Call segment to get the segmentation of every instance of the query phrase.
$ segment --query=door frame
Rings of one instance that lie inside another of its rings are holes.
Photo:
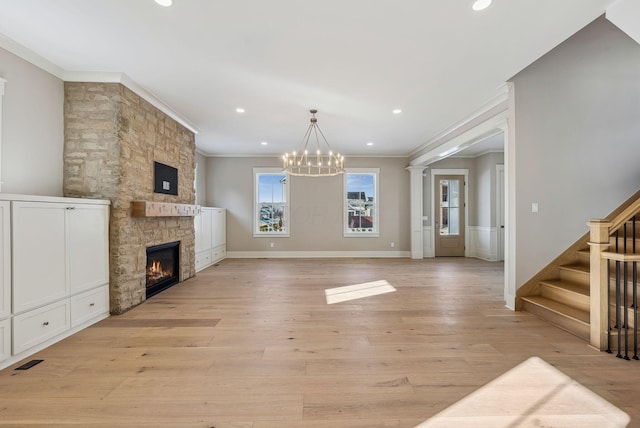
[[[431,201],[430,226],[433,233],[431,233],[431,247],[433,250],[434,258],[435,256],[435,185],[436,187],[435,178],[436,175],[460,175],[464,176],[464,209],[465,223],[464,227],[465,235],[465,244],[464,257],[468,257],[469,243],[468,198],[469,194],[468,189],[468,183],[469,169],[430,169],[431,192]]]
[[[495,184],[496,198],[496,212],[495,219],[496,217],[497,255],[497,261],[504,261],[505,257],[505,231],[504,227],[506,214],[505,209],[505,197],[506,193],[505,180],[505,168],[504,164],[498,164],[496,167],[496,180]]]

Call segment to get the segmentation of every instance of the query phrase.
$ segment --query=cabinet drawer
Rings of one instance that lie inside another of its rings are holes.
[[[71,298],[71,326],[75,327],[97,316],[105,314],[109,311],[109,294],[108,285],[106,285],[101,287],[78,295]]]
[[[207,251],[203,251],[196,254],[195,267],[196,271],[198,271],[208,266],[212,263],[212,251],[210,250],[205,250]]]
[[[70,309],[69,298],[46,306],[14,317],[13,322],[13,355],[17,354],[64,332],[70,328]]]
[[[10,319],[7,319],[0,321],[0,361],[5,360],[11,356],[10,348],[11,350],[11,342]]]
[[[225,258],[226,256],[226,245],[220,245],[222,246],[215,247],[213,250],[212,262],[216,262],[221,260]]]

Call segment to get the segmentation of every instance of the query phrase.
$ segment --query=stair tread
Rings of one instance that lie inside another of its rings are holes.
[[[571,264],[560,266],[560,269],[564,269],[571,270],[579,272],[588,273],[590,273],[590,266],[585,264],[579,263],[575,263]]]
[[[550,279],[541,281],[541,284],[545,284],[568,291],[585,296],[589,296],[590,292],[589,288],[583,284],[578,283],[560,279]]]
[[[524,300],[558,314],[575,320],[588,326],[590,322],[590,317],[589,312],[577,309],[550,299],[537,295],[532,296],[528,296],[521,298]]]

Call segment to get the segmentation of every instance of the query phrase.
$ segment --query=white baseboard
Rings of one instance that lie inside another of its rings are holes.
[[[409,258],[411,253],[408,251],[227,251],[227,258],[315,258]]]

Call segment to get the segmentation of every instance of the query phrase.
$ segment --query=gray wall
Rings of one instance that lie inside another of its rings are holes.
[[[470,226],[496,227],[496,204],[495,200],[496,188],[496,165],[504,163],[504,153],[488,153],[474,158],[456,157],[444,159],[429,165],[429,169],[424,170],[426,175],[423,182],[423,215],[431,216],[431,170],[438,169],[469,169],[469,180],[466,188],[468,199],[468,210],[469,216],[466,223]]]
[[[0,48],[0,77],[7,80],[3,99],[2,118],[1,176],[3,193],[10,193],[55,196],[63,196],[63,148],[64,134],[63,119],[64,89],[62,80]]]
[[[599,18],[514,77],[515,93],[515,153],[516,219],[516,285],[521,285],[587,231],[586,221],[605,216],[640,188],[640,65],[640,46],[604,18]],[[531,213],[531,202],[539,202],[539,214]]]
[[[495,166],[504,164],[504,153],[489,153],[476,158],[473,179],[475,198],[477,206],[475,212],[474,223],[471,225],[485,227],[496,227],[496,178],[497,174]]]
[[[365,167],[380,168],[380,238],[343,238],[342,222],[343,176],[316,178],[292,177],[290,190],[291,206],[291,233],[289,238],[266,237],[254,238],[252,226],[253,218],[253,167],[278,167],[282,165],[276,156],[272,158],[230,157],[211,157],[207,159],[207,205],[227,208],[227,251],[410,251],[409,222],[409,172],[404,169],[408,163],[408,158],[348,158],[348,167]],[[395,248],[390,247],[391,242],[395,242]],[[275,247],[270,247],[272,241]]]

